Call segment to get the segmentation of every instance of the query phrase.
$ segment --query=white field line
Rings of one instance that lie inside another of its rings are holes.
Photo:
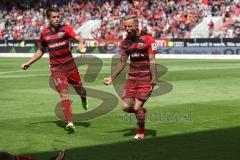
[[[6,74],[19,73],[29,72],[33,72],[46,71],[42,69],[37,69],[25,71],[20,69],[19,70],[11,71],[6,71],[0,72],[0,76]]]
[[[222,59],[240,59],[240,55],[215,55],[193,54],[156,54],[156,58],[159,59],[213,59],[217,60]],[[31,57],[35,54],[31,53],[0,53],[0,57]],[[94,56],[100,58],[112,58],[112,57],[117,54],[93,54],[89,53],[91,54],[85,54],[84,57]],[[81,55],[79,54],[73,54],[74,57],[81,57]],[[48,54],[44,54],[43,57],[48,57]]]
[[[15,78],[32,77],[49,76],[50,76],[50,72],[46,74],[29,74],[23,75],[25,74],[19,75],[14,75],[16,73],[20,73],[29,72],[27,71],[18,70],[14,71],[8,71],[0,72],[0,79],[7,78]],[[184,68],[168,69],[168,71],[166,72],[177,71],[198,71],[213,70],[230,69],[240,69],[240,65],[239,67],[212,67],[196,68],[188,69]],[[44,71],[46,70],[42,70],[40,69],[38,70],[31,70],[31,72],[35,72]],[[101,72],[99,73],[110,74],[110,72],[109,72]],[[93,72],[92,72],[91,74],[97,74]],[[9,75],[10,74],[11,74],[13,75]]]
[[[11,78],[20,78],[33,77],[39,77],[44,76],[48,76],[51,74],[35,74],[37,75],[32,74],[30,75],[12,75],[4,76],[0,76],[0,79]]]

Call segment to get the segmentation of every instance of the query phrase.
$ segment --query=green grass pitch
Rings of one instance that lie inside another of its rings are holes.
[[[81,122],[76,122],[77,132],[73,134],[68,134],[64,129],[64,123],[58,120],[54,111],[55,107],[59,100],[57,93],[49,87],[48,81],[49,79],[48,60],[44,58],[37,62],[27,71],[20,70],[20,64],[25,62],[29,58],[0,58],[0,150],[9,152],[15,154],[24,154],[32,156],[40,160],[48,159],[62,149],[67,149],[66,160],[154,160],[158,159],[169,160],[234,160],[239,158],[240,134],[240,60],[158,60],[158,64],[164,65],[168,70],[159,80],[169,82],[173,87],[169,93],[158,96],[151,97],[146,104],[150,116],[146,125],[147,131],[147,137],[143,140],[135,140],[132,138],[135,132],[135,121],[133,117],[126,116],[120,109],[120,99],[117,95],[112,85],[107,87],[102,84],[103,78],[109,75],[111,70],[111,59],[102,59],[103,65],[99,74],[95,82],[84,82],[84,85],[89,88],[111,93],[118,97],[118,105],[114,110],[103,116],[89,121]],[[81,106],[80,99],[75,95],[71,95],[70,98],[73,102],[73,113],[79,113],[84,112]],[[89,97],[90,106],[90,110],[95,108],[103,101],[93,97]],[[87,66],[79,66],[83,80]],[[78,61],[86,60],[83,58]]]

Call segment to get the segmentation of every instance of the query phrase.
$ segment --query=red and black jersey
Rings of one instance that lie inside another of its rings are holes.
[[[51,70],[62,69],[66,69],[76,67],[72,54],[70,50],[70,38],[77,36],[77,34],[74,30],[72,26],[68,25],[61,25],[58,30],[54,31],[53,31],[48,27],[46,27],[42,30],[40,38],[40,48],[47,48],[47,49],[49,53],[50,64],[50,68]]]
[[[150,65],[149,58],[149,54],[155,54],[157,53],[157,49],[154,38],[150,35],[145,32],[141,32],[141,33],[138,37],[134,38],[134,39],[129,36],[126,37],[123,41],[121,45],[121,55],[130,56],[130,71],[128,75],[128,79],[137,80],[144,80],[149,81],[151,80]]]

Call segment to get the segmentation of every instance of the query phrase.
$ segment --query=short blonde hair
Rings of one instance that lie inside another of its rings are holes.
[[[133,19],[135,23],[139,24],[138,23],[138,18],[134,15],[129,15],[125,17],[124,16],[124,21],[127,20]]]

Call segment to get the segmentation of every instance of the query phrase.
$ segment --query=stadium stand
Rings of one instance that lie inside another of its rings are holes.
[[[0,17],[0,39],[16,40],[27,39],[37,39],[41,30],[47,22],[44,13],[48,7],[58,7],[60,10],[65,23],[73,25],[77,29],[89,20],[94,21],[101,21],[97,28],[87,30],[91,33],[86,34],[85,38],[92,39],[120,39],[125,36],[121,23],[121,19],[127,15],[131,14],[136,15],[139,17],[141,28],[146,30],[156,38],[164,37],[167,38],[191,38],[191,31],[201,23],[205,17],[222,17],[224,24],[213,24],[214,27],[208,37],[237,37],[239,34],[239,22],[240,6],[238,0],[207,0],[209,1],[203,0],[161,0],[163,1],[155,0],[137,0],[128,1],[124,0],[120,1],[101,0],[53,0],[49,4],[47,0],[34,0],[24,1],[17,0],[15,1],[5,0],[0,5],[1,10]],[[206,3],[212,4],[208,6]]]

